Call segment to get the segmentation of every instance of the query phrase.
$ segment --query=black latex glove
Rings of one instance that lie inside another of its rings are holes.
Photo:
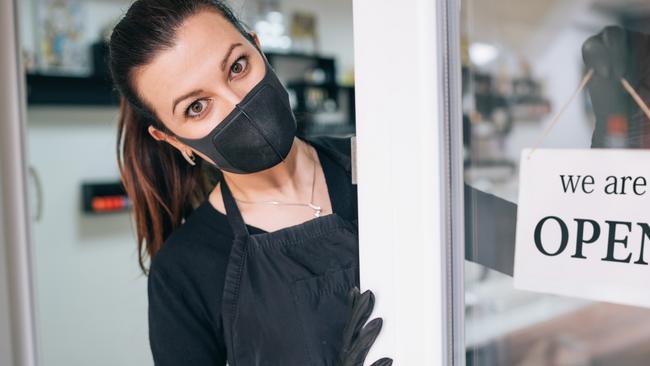
[[[594,69],[594,76],[588,87],[596,119],[596,123],[592,140],[592,147],[604,147],[609,120],[613,116],[622,116],[628,121],[628,147],[641,147],[648,130],[648,120],[638,106],[624,89],[621,83],[621,78],[625,78],[641,96],[646,102],[650,102],[650,36],[624,29],[618,26],[609,26],[585,41],[582,48],[583,59],[587,69]]]
[[[351,308],[350,316],[343,332],[341,352],[339,356],[339,366],[362,366],[369,351],[380,331],[382,326],[382,318],[374,318],[364,326],[366,322],[371,314],[374,307],[374,295],[369,289],[361,294],[358,288],[354,287],[348,294],[348,302]],[[392,365],[392,358],[381,358],[370,365],[373,366],[388,366]]]
[[[593,68],[596,76],[616,82],[622,77],[626,75],[627,64],[628,60],[627,49],[627,39],[628,35],[627,31],[618,26],[609,26],[604,28],[601,32],[591,37],[584,42],[582,49],[583,57],[585,64],[588,68]]]

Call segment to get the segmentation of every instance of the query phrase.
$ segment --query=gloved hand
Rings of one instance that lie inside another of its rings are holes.
[[[350,317],[343,332],[342,347],[339,357],[339,366],[362,366],[369,351],[380,331],[382,326],[382,318],[376,318],[364,325],[372,312],[374,305],[374,294],[368,289],[362,295],[358,288],[355,287],[349,291],[348,299],[351,309]],[[381,358],[370,365],[373,366],[392,366],[392,358]]]
[[[596,76],[606,79],[610,79],[614,82],[618,82],[620,78],[626,76],[627,62],[627,31],[618,26],[607,26],[599,33],[592,36],[584,42],[582,49],[583,57],[585,64],[588,68],[593,68]]]
[[[629,147],[644,147],[643,143],[650,128],[648,120],[629,94],[623,88],[621,78],[627,80],[646,102],[650,102],[650,36],[640,33],[627,30],[617,26],[609,26],[585,41],[582,48],[583,59],[587,69],[594,69],[594,76],[588,87],[596,119],[596,123],[592,140],[592,147],[604,147],[609,123],[617,118],[624,118],[628,124],[628,138],[627,143]]]

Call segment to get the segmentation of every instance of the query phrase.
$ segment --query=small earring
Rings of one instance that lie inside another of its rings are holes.
[[[181,150],[181,152],[183,156],[188,163],[193,166],[196,165],[196,158],[191,152],[190,154],[192,155],[188,155],[188,154],[185,150]]]

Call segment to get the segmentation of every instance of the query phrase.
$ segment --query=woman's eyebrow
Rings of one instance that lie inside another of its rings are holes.
[[[197,95],[203,93],[203,90],[195,90],[180,96],[173,101],[172,114],[174,114],[176,106],[183,100]],[[234,49],[239,46],[242,46],[242,43],[237,43],[231,44],[223,59],[221,62],[221,70],[224,71],[228,60]]]
[[[233,43],[229,48],[221,63],[221,70],[224,71],[225,71],[226,64],[232,52],[236,47],[241,46],[242,46],[242,43]]]
[[[186,99],[200,94],[203,93],[203,89],[198,89],[185,94],[175,99],[173,103],[172,114],[174,114],[176,106],[182,101]]]

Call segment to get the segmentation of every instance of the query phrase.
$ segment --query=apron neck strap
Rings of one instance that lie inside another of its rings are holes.
[[[226,212],[226,215],[231,226],[232,230],[236,237],[245,237],[249,236],[249,233],[240,211],[224,178],[222,178],[220,182],[222,196]]]
[[[306,140],[311,144],[316,146],[325,154],[331,159],[342,167],[346,171],[349,176],[351,176],[351,157],[343,153],[340,149],[347,150],[349,155],[351,153],[351,146],[343,146],[343,144],[350,144],[350,140],[341,138],[335,138],[335,140],[340,141],[337,145],[333,145],[332,142],[328,143],[327,140],[321,137],[313,137]]]

